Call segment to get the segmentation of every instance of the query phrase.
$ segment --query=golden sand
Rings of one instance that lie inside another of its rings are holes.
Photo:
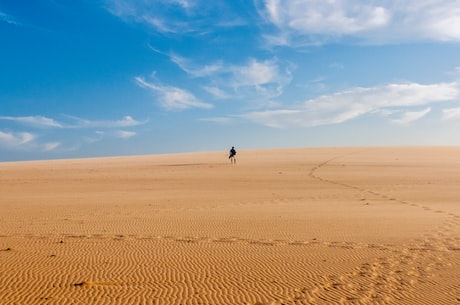
[[[237,165],[231,165],[225,152],[33,162],[0,163],[0,304],[184,304],[418,304],[460,304],[460,148],[421,148],[319,148],[252,151],[239,151]]]

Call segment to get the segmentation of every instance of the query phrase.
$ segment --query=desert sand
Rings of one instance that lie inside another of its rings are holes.
[[[0,304],[176,304],[402,304],[460,304],[460,148],[450,147],[351,147],[347,148],[318,148],[238,151],[236,165],[229,164],[226,151],[220,152],[45,161],[0,163]]]

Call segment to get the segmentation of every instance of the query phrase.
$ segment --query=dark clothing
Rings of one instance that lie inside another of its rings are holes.
[[[236,155],[236,151],[233,147],[230,151],[229,159],[230,158],[231,158],[235,156]]]

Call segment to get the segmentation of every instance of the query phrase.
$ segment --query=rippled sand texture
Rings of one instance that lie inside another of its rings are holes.
[[[231,165],[225,152],[97,159],[14,163],[0,163],[0,304],[319,304],[460,304],[460,148],[314,148],[259,151],[239,151],[237,165]]]

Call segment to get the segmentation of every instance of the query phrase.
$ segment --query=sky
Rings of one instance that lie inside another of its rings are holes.
[[[455,0],[152,0],[0,0],[0,161],[10,161],[215,151],[227,151],[233,146],[240,150],[289,147],[423,145],[460,146],[460,3]]]

